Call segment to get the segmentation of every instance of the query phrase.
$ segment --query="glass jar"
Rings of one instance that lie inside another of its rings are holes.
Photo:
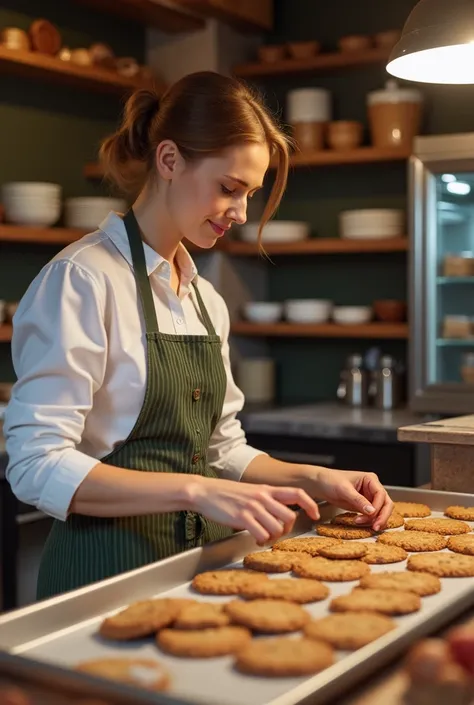
[[[474,384],[474,352],[467,352],[462,355],[461,372],[461,376],[464,383],[470,384]]]

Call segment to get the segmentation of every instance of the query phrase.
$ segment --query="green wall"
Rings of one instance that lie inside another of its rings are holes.
[[[406,207],[406,162],[296,170],[291,174],[288,189],[278,215],[282,219],[301,219],[310,222],[313,236],[332,237],[338,236],[338,213],[344,209],[372,207]],[[298,297],[332,298],[337,304],[370,304],[375,298],[407,298],[407,256],[397,254],[276,258],[270,267],[269,299],[281,300]],[[276,0],[276,21],[274,33],[266,38],[267,43],[278,43],[289,40],[319,39],[327,50],[335,49],[338,37],[354,33],[368,34],[387,29],[401,28],[416,0],[332,0]],[[365,350],[374,344],[406,361],[408,344],[403,341],[379,341],[305,339],[283,340],[270,340],[272,353],[279,365],[279,401],[288,403],[335,399],[339,372],[348,353]],[[382,64],[325,74],[270,79],[259,84],[269,103],[284,117],[286,91],[296,87],[317,86],[329,89],[333,93],[333,118],[362,120],[367,127],[365,95],[370,91],[382,87],[388,76]],[[422,86],[425,102],[424,133],[431,134],[474,130],[474,89],[470,87],[444,86]]]
[[[86,161],[95,160],[100,139],[114,129],[121,109],[121,97],[112,95],[103,95],[30,79],[23,79],[2,74],[0,80],[0,184],[17,180],[50,181],[62,184],[64,197],[101,195],[106,193],[104,186],[85,180],[81,174]],[[76,48],[100,41],[108,42],[118,56],[134,56],[143,62],[145,51],[145,31],[143,27],[82,7],[71,0],[43,0],[39,4],[33,0],[0,0],[0,27],[13,26],[25,29],[39,16],[49,19],[60,29],[64,45]],[[0,298],[10,300],[20,298],[35,275],[58,249],[49,246],[0,243]],[[0,344],[0,380],[14,380],[10,356],[10,344]]]

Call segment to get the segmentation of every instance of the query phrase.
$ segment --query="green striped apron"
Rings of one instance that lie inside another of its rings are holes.
[[[147,358],[147,382],[143,405],[135,425],[127,439],[101,461],[110,465],[147,472],[162,472],[192,474],[215,478],[216,474],[207,463],[207,450],[210,438],[222,413],[226,387],[226,374],[221,353],[221,340],[216,333],[197,286],[192,282],[198,311],[208,335],[186,335],[164,334],[159,331],[154,302],[146,267],[142,238],[134,213],[130,209],[124,219],[130,245],[134,272],[146,328]],[[103,518],[72,514],[64,522],[55,520],[45,546],[38,576],[37,597],[44,598],[86,585],[230,535],[231,530],[191,511],[180,511],[153,515]],[[124,395],[130,392],[124,387]]]

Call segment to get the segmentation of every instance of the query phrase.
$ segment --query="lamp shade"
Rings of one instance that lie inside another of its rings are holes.
[[[474,84],[474,0],[420,0],[407,19],[400,40],[393,49],[387,67],[387,71],[398,78],[420,82],[444,84]]]

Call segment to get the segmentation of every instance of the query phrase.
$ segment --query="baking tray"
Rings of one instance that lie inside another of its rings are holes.
[[[396,618],[399,628],[354,653],[338,652],[338,660],[333,666],[310,678],[267,679],[239,674],[232,667],[233,658],[205,659],[179,659],[162,654],[150,639],[121,645],[102,642],[95,634],[103,618],[134,601],[155,596],[188,596],[192,594],[188,583],[197,572],[238,564],[245,554],[258,548],[248,532],[240,532],[229,539],[175,556],[139,569],[7,614],[0,617],[0,649],[7,651],[11,663],[24,664],[26,659],[48,665],[51,675],[62,673],[82,660],[108,655],[136,656],[158,658],[170,669],[173,683],[171,692],[166,696],[150,696],[142,690],[120,687],[120,692],[136,692],[135,702],[190,703],[213,705],[320,705],[327,703],[404,651],[415,639],[437,630],[474,604],[474,578],[457,578],[443,579],[441,593],[423,599],[421,612]],[[435,517],[451,504],[474,506],[474,495],[388,487],[391,497],[396,501],[422,502],[430,506]],[[329,600],[338,595],[349,593],[358,581],[343,583],[328,583],[331,595],[326,601],[305,606],[314,618],[327,614]],[[314,534],[313,523],[301,513],[291,535]],[[322,521],[328,520],[341,510],[326,504],[320,504]],[[387,570],[405,570],[405,562],[371,567],[373,573]],[[85,683],[97,684],[101,681],[81,674],[73,674]],[[226,602],[228,597],[199,596],[203,601]],[[109,684],[111,694],[116,684]]]

